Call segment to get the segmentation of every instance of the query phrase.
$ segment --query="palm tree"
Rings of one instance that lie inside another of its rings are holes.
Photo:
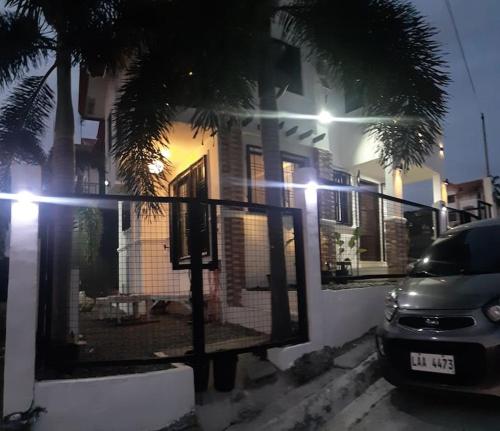
[[[13,104],[23,112],[38,113],[31,101],[37,98],[46,110],[50,109],[51,94],[46,84],[47,74],[30,83],[25,76],[29,69],[37,66],[52,53],[56,60],[49,71],[57,70],[57,108],[53,149],[51,190],[56,193],[67,193],[73,190],[74,170],[73,137],[74,122],[71,104],[71,64],[78,61],[90,70],[114,69],[126,53],[130,61],[120,64],[125,70],[125,80],[115,107],[117,136],[113,150],[120,174],[130,193],[155,195],[166,186],[165,173],[150,175],[148,165],[152,160],[163,159],[156,143],[167,142],[175,117],[187,107],[195,107],[191,122],[195,133],[216,133],[224,127],[234,127],[240,116],[254,108],[256,101],[262,111],[277,112],[271,52],[271,23],[279,17],[289,39],[308,53],[311,61],[322,64],[328,79],[339,80],[344,87],[357,88],[363,97],[366,114],[373,117],[392,117],[395,121],[375,121],[367,126],[367,131],[379,137],[381,162],[385,165],[400,163],[406,168],[421,164],[433,150],[445,109],[445,86],[447,81],[438,47],[433,40],[434,32],[412,6],[397,0],[291,0],[281,6],[277,1],[189,0],[128,2],[124,0],[8,0],[6,5],[15,11],[0,14],[0,38],[9,42],[0,46],[0,86],[11,85],[17,78],[22,80],[12,95],[28,94],[26,101]],[[286,339],[289,334],[289,313],[283,249],[282,221],[277,211],[268,213],[269,242],[276,244],[271,254],[271,273],[274,339]],[[66,305],[69,277],[67,257],[62,252],[70,243],[71,212],[61,210],[57,220],[59,229],[54,273],[59,275],[54,287],[56,303]],[[265,117],[260,120],[266,181],[280,181],[279,132],[278,119]],[[278,189],[266,188],[266,199],[269,205],[282,206],[281,195]],[[18,130],[37,138],[24,121],[8,122],[7,131]],[[60,313],[58,321],[67,321],[66,311],[60,305],[53,310]],[[67,331],[63,326],[56,339],[64,340]]]
[[[281,182],[281,165],[277,106],[271,47],[271,24],[277,18],[283,23],[286,38],[305,51],[311,61],[322,66],[326,79],[339,81],[344,87],[357,89],[363,99],[366,116],[381,118],[366,125],[366,132],[374,134],[381,143],[379,150],[382,165],[389,166],[397,163],[408,169],[414,165],[421,165],[436,147],[436,139],[440,132],[440,123],[446,112],[445,106],[447,77],[437,44],[433,39],[435,32],[412,5],[396,0],[291,0],[282,5],[273,0],[251,1],[218,1],[186,0],[157,5],[156,20],[147,23],[152,36],[148,41],[148,48],[129,65],[116,107],[117,138],[113,151],[125,183],[132,192],[139,194],[155,194],[165,186],[164,178],[151,176],[147,170],[147,161],[160,158],[156,144],[159,140],[167,143],[173,120],[186,107],[195,107],[191,122],[195,132],[217,133],[221,128],[238,122],[238,118],[257,104],[261,111],[277,113],[275,117],[264,116],[260,121],[266,181]],[[282,220],[278,212],[268,211],[269,242],[276,245],[270,253],[272,297],[272,331],[274,339],[285,339],[289,336],[290,318],[283,247]],[[266,204],[280,207],[282,203],[280,189],[267,187]]]
[[[71,66],[78,63],[91,71],[108,69],[113,71],[140,41],[129,22],[124,7],[127,3],[117,0],[6,0],[6,8],[0,15],[0,90],[13,86],[11,92],[0,112],[0,154],[2,158],[2,178],[9,178],[5,175],[12,161],[21,160],[33,163],[43,163],[46,157],[41,144],[52,108],[56,108],[53,143],[49,162],[50,174],[49,191],[54,194],[65,194],[74,192],[75,165],[74,146],[74,118],[71,94]],[[73,224],[73,216],[70,207],[59,206],[54,209],[53,220],[57,227],[54,232],[53,305],[52,309],[54,341],[63,344],[68,341],[68,300],[70,280],[71,239]],[[57,74],[56,97],[46,80],[53,72]],[[44,75],[29,75],[47,63],[51,66]]]

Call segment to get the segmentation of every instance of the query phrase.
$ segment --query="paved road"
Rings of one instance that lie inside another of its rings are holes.
[[[406,390],[392,389],[388,394],[369,410],[368,414],[352,427],[348,431],[427,431],[448,430],[467,431],[500,430],[500,398],[462,394],[430,392],[418,392]]]

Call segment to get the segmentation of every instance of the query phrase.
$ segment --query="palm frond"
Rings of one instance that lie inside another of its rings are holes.
[[[38,67],[42,65],[49,55],[52,43],[51,39],[43,35],[38,20],[31,16],[17,15],[8,12],[0,14],[0,59],[0,89],[26,74],[30,69]]]
[[[166,182],[166,175],[168,171],[168,161],[161,155],[158,143],[168,143],[168,131],[177,112],[168,102],[172,93],[172,86],[164,84],[166,77],[162,76],[162,71],[153,57],[146,55],[134,61],[128,70],[125,81],[121,88],[119,98],[115,106],[114,124],[116,132],[116,137],[112,152],[117,161],[119,174],[130,193],[138,195],[155,195],[161,192]],[[152,174],[149,169],[149,165],[157,160],[162,161],[167,168],[157,174]]]
[[[389,165],[396,163],[406,169],[414,165],[421,165],[434,150],[441,131],[441,123],[446,113],[446,94],[445,87],[450,82],[440,48],[434,39],[436,31],[411,4],[397,0],[296,0],[281,10],[281,19],[291,40],[307,49],[313,59],[325,66],[331,77],[340,81],[344,88],[357,87],[363,100],[366,115],[373,117],[392,117],[394,121],[381,121],[367,126],[367,132],[374,134],[380,141],[379,153],[382,164]]]
[[[144,51],[129,68],[116,105],[116,143],[113,151],[118,163],[120,173],[130,192],[138,194],[156,194],[167,187],[166,170],[160,175],[151,175],[147,165],[156,159],[166,162],[159,154],[158,142],[167,143],[172,126],[177,114],[189,107],[195,107],[191,120],[194,134],[207,132],[214,135],[221,126],[223,120],[243,114],[253,106],[255,84],[254,63],[255,47],[253,22],[248,19],[252,9],[248,3],[225,0],[214,4],[200,0],[187,0],[182,2],[149,2],[154,11],[149,13],[148,27],[144,34]],[[189,19],[190,26],[187,32],[185,24]]]
[[[18,160],[30,163],[41,163],[45,158],[45,154],[41,145],[41,140],[47,128],[47,122],[54,105],[54,93],[46,81],[46,76],[33,76],[24,78],[14,89],[0,110],[0,155],[10,160]]]

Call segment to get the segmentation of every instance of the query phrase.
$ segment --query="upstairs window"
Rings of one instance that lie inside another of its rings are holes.
[[[282,88],[288,85],[288,91],[301,95],[303,94],[302,73],[300,49],[292,46],[280,40],[273,39],[272,53],[274,60],[275,70],[275,83],[277,87]]]
[[[360,80],[355,81],[355,82],[345,86],[344,90],[345,104],[345,112],[348,113],[360,108],[363,106],[363,91]]]

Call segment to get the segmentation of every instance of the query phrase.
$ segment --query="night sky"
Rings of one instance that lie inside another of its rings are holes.
[[[437,36],[443,45],[453,81],[450,86],[449,114],[444,125],[446,155],[445,174],[451,182],[467,181],[485,176],[485,168],[480,117],[481,110],[485,113],[489,143],[491,171],[493,175],[500,175],[500,0],[450,0],[472,74],[479,99],[479,107],[473,94],[448,12],[444,0],[412,0],[415,5],[426,15],[428,19],[441,33]]]
[[[452,5],[479,98],[479,107],[472,92],[447,9],[444,0],[411,0],[439,31],[438,38],[442,44],[448,61],[453,82],[450,86],[449,114],[444,125],[446,156],[445,175],[452,183],[475,179],[485,176],[485,172],[480,117],[480,112],[484,111],[486,115],[490,149],[491,169],[493,174],[500,174],[500,78],[500,0],[451,0]],[[95,126],[87,124],[82,127],[77,125],[75,140],[79,140],[80,132],[89,137],[95,134]],[[74,75],[74,103],[76,109],[78,84],[78,75],[76,70]],[[53,133],[49,133],[46,140],[49,148]],[[0,0],[0,9],[4,1]]]

